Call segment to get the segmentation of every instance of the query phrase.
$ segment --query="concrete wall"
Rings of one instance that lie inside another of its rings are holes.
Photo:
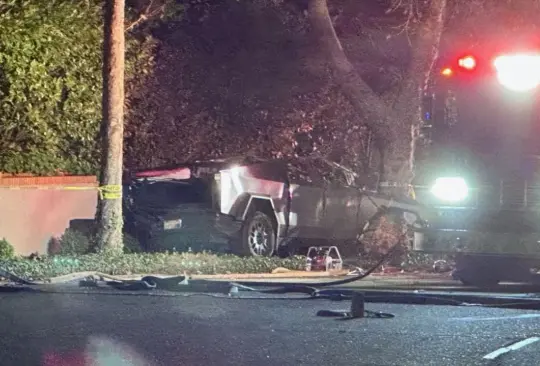
[[[2,176],[0,180],[0,238],[4,238],[13,245],[17,254],[26,255],[36,252],[43,254],[47,253],[49,240],[54,236],[62,235],[72,219],[90,219],[94,218],[97,202],[96,177],[8,177]]]

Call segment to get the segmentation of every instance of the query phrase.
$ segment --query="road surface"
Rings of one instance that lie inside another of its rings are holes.
[[[535,337],[539,335],[540,312],[489,308],[380,304],[366,303],[366,309],[391,313],[396,317],[391,319],[359,319],[343,321],[315,316],[319,309],[346,310],[350,303],[324,300],[268,299],[244,299],[218,298],[206,295],[154,296],[118,293],[100,294],[91,292],[87,294],[44,294],[24,293],[0,294],[0,365],[78,365],[76,358],[85,350],[104,361],[98,365],[281,365],[363,365],[367,366],[448,365],[533,365],[540,364],[540,343]]]

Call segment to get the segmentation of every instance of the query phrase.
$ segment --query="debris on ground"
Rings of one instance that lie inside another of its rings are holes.
[[[288,273],[291,272],[291,269],[286,268],[282,267],[278,267],[278,268],[273,269],[271,273],[274,274],[284,273]]]
[[[347,273],[348,276],[357,276],[362,275],[367,272],[365,271],[367,270],[362,269],[364,268],[357,267],[356,268],[352,270]]]

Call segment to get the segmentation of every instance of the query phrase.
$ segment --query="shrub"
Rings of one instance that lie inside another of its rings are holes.
[[[0,241],[0,259],[10,259],[14,257],[15,253],[13,246],[4,238],[3,237]]]
[[[85,254],[89,252],[92,244],[92,240],[87,236],[79,231],[68,228],[64,233],[60,239],[60,246],[58,254],[63,255],[76,255]]]
[[[54,255],[59,253],[61,249],[61,238],[56,236],[52,236],[54,237],[51,237],[48,243],[47,249],[47,253],[50,255]]]

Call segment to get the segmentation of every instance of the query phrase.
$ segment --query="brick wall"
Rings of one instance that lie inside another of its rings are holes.
[[[97,201],[97,181],[95,176],[59,176],[49,177],[0,175],[0,237],[6,238],[14,247],[17,254],[26,255],[34,252],[47,253],[50,237],[61,235],[69,225],[70,220],[77,219],[90,219],[94,218]]]

